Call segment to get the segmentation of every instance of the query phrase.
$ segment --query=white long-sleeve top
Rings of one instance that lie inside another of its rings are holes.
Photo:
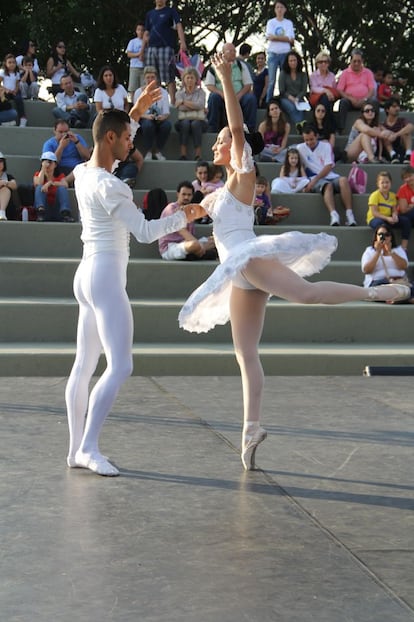
[[[74,168],[75,184],[75,191],[78,203],[82,229],[81,238],[84,245],[83,257],[86,258],[93,254],[103,252],[118,252],[128,257],[130,233],[140,242],[150,243],[162,236],[185,227],[187,222],[184,212],[180,211],[167,218],[160,220],[147,221],[133,201],[132,191],[128,185],[103,168],[93,167],[82,164]]]

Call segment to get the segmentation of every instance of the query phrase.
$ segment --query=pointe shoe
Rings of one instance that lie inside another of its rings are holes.
[[[386,284],[369,288],[368,301],[384,301],[393,303],[396,302],[406,300],[411,297],[411,289],[409,286],[401,284]],[[387,296],[384,300],[383,293],[387,293],[388,298]]]
[[[266,439],[267,433],[265,429],[261,427],[259,427],[252,437],[246,437],[246,441],[245,445],[242,449],[241,456],[241,460],[245,470],[251,470],[255,469],[255,455],[258,445]]]

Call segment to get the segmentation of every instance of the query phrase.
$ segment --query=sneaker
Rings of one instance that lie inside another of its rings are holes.
[[[296,123],[296,127],[298,134],[302,134],[303,128],[306,123],[306,121],[304,120],[300,122],[298,122]]]
[[[164,155],[160,152],[156,152],[158,153],[155,153],[155,159],[159,161],[165,161],[166,159]]]
[[[152,152],[147,152],[147,153],[144,158],[144,161],[151,161],[153,158]]]
[[[355,217],[352,211],[353,210],[347,210],[346,215],[346,225],[349,226],[356,226],[357,224]]]
[[[398,156],[394,156],[391,161],[391,164],[400,164],[400,158]]]
[[[26,127],[27,125],[27,119],[25,117],[21,117],[23,118],[20,118],[20,127]]]
[[[44,222],[45,220],[45,208],[43,207],[38,207],[37,210],[37,219],[36,217],[37,222]]]
[[[340,221],[338,213],[336,211],[332,211],[330,217],[330,226],[338,226],[340,225]]]
[[[134,189],[136,184],[136,178],[125,178],[121,180],[126,184],[132,189]]]
[[[0,210],[0,221],[7,221],[6,213],[5,210]]]
[[[71,223],[76,222],[69,211],[64,211],[61,213],[62,221],[62,222]]]
[[[187,159],[187,156],[183,155],[181,155],[179,159],[179,160],[184,161],[188,160]]]
[[[402,161],[403,164],[410,164],[410,162],[411,154],[405,154]]]
[[[242,449],[241,456],[241,460],[244,467],[247,471],[255,469],[255,455],[258,445],[266,439],[267,433],[265,429],[260,426],[256,431],[252,437],[246,437],[246,444]]]

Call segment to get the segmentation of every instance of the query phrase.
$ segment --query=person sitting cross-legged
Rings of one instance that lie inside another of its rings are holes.
[[[208,237],[202,237],[198,239],[195,235],[194,224],[189,222],[185,228],[173,233],[164,236],[159,239],[159,249],[161,256],[164,260],[194,260],[217,259],[217,254],[212,236]],[[181,181],[177,187],[177,201],[169,204],[165,207],[161,214],[161,219],[173,214],[192,202],[194,191],[193,184],[189,181]]]

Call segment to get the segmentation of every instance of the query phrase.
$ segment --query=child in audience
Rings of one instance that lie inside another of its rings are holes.
[[[294,193],[301,192],[309,182],[309,178],[306,176],[304,168],[301,162],[300,155],[298,149],[292,147],[287,150],[284,163],[281,168],[280,172],[280,176],[272,181],[271,189],[272,193]]]
[[[271,206],[270,199],[267,193],[267,189],[268,183],[266,178],[262,176],[258,176],[256,179],[256,194],[253,206],[255,214],[255,223],[261,225],[266,223],[266,219],[272,216]]]
[[[373,229],[376,230],[378,226],[385,223],[392,227],[401,229],[401,244],[402,248],[407,249],[411,231],[411,224],[409,218],[405,215],[398,213],[397,204],[397,198],[394,192],[391,191],[391,187],[392,179],[390,173],[386,171],[381,171],[377,177],[377,190],[372,193],[369,197],[368,204],[368,210],[366,220],[367,224]]]
[[[20,91],[23,99],[38,99],[38,97],[40,86],[37,80],[37,76],[34,71],[32,58],[29,56],[25,56],[22,60],[22,68],[20,72]]]
[[[272,207],[271,200],[270,186],[268,180],[264,177],[260,175],[256,175],[256,195],[253,207],[255,212],[255,223],[261,225],[273,225],[277,223],[282,219],[287,217],[290,213],[290,209],[283,206]]]
[[[27,123],[22,96],[20,90],[20,74],[17,68],[16,60],[14,54],[7,54],[4,59],[2,67],[0,70],[0,83],[4,87],[6,98],[15,102],[18,115],[20,119],[20,127],[26,127]]]
[[[381,106],[388,100],[392,97],[400,98],[400,94],[393,89],[394,80],[392,71],[385,71],[382,82],[379,84],[377,92],[377,98]]]
[[[136,37],[130,40],[125,51],[130,61],[129,75],[128,92],[131,101],[136,90],[140,87],[144,86],[143,74],[144,70],[144,49],[143,40],[145,27],[143,22],[139,21],[136,25],[135,29]]]

